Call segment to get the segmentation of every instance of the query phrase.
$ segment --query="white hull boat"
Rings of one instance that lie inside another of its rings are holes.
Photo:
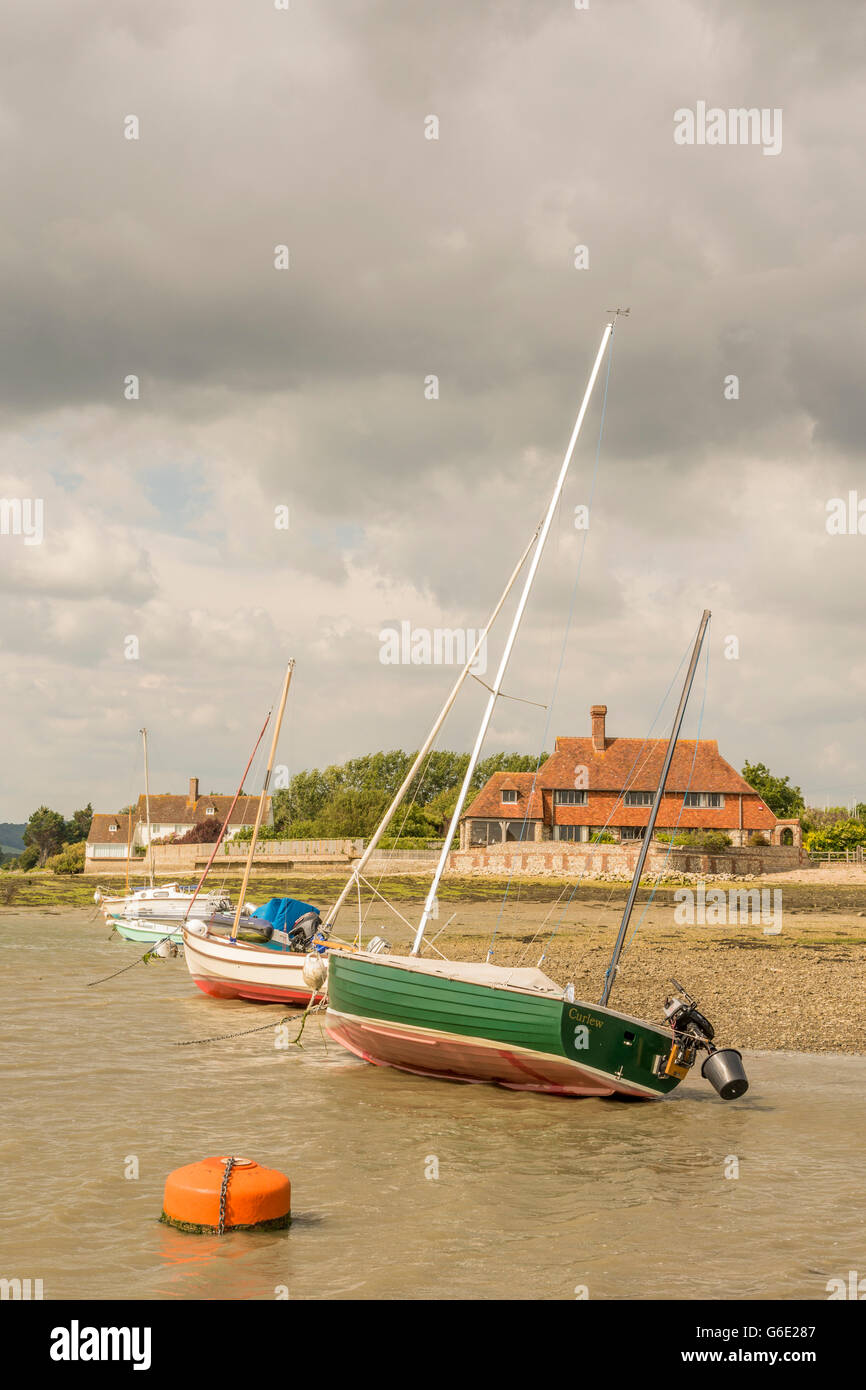
[[[231,910],[231,901],[223,893],[212,893],[196,897],[195,886],[169,884],[158,887],[147,887],[123,897],[105,897],[98,888],[94,896],[105,918],[122,917],[125,921],[155,919],[182,919],[188,916],[201,919],[209,917],[216,912]]]
[[[188,924],[182,930],[185,960],[191,975],[198,988],[211,997],[244,999],[256,1002],[308,1005],[313,997],[317,1001],[323,997],[327,969],[326,956],[276,947],[267,947],[238,940],[232,941],[209,930],[205,924]]]

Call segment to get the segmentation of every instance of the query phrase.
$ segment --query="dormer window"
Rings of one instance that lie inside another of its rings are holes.
[[[212,806],[208,806],[206,809],[206,815],[211,816],[215,815],[215,808]]]
[[[119,827],[117,823],[113,822],[110,823],[108,828],[110,833],[114,833],[118,831]]]
[[[518,798],[518,794],[516,790],[512,789],[504,789],[501,794],[503,803],[507,804],[509,803],[513,804],[517,802]]]

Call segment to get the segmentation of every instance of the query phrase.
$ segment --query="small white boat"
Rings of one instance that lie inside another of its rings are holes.
[[[196,896],[196,885],[172,883],[163,885],[143,888],[125,896],[106,897],[99,888],[93,895],[106,918],[121,916],[126,920],[169,919],[182,919],[186,917],[207,918],[217,912],[231,910],[231,901],[225,894],[217,892]]]
[[[269,944],[265,946],[217,935],[204,922],[186,923],[182,932],[186,963],[196,985],[207,995],[218,998],[236,998],[258,1002],[303,1005],[323,997],[327,969],[326,956]]]

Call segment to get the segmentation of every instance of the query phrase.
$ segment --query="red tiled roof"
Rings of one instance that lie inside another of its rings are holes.
[[[528,815],[530,819],[540,819],[542,814],[540,784],[540,772],[533,794],[532,787],[536,774],[532,772],[497,772],[491,776],[461,817],[493,817],[499,819],[522,819]],[[503,803],[501,794],[503,789],[518,791],[517,802]]]
[[[607,738],[603,752],[596,751],[590,737],[557,737],[553,753],[540,770],[538,783],[545,788],[569,788],[575,785],[575,768],[587,768],[587,789],[595,791],[619,791],[623,788],[654,791],[658,784],[668,739]],[[682,740],[677,743],[666,784],[666,790],[683,792],[687,790],[755,795],[754,791],[719,753],[716,740]]]
[[[627,790],[654,792],[657,788],[668,739],[606,738],[603,752],[596,750],[591,737],[557,737],[553,753],[536,773],[494,773],[460,818],[533,819],[564,824],[599,825],[610,816],[612,825],[646,825],[650,808],[627,807],[615,797]],[[685,791],[723,793],[730,798],[743,796],[743,828],[773,828],[777,819],[754,790],[719,753],[716,740],[680,740],[677,745],[666,782],[666,794],[658,818],[659,827],[689,826],[729,828],[738,822],[732,820],[733,801],[724,808],[683,808],[682,796]],[[576,783],[587,789],[587,806],[556,806],[554,818],[553,791],[575,788]],[[502,803],[502,789],[517,789],[517,803]],[[535,777],[535,788],[528,811],[526,805]]]

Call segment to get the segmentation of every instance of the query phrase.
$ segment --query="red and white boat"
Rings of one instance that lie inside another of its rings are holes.
[[[323,998],[327,969],[326,958],[321,955],[235,940],[213,933],[204,922],[189,922],[183,926],[184,953],[188,969],[195,983],[204,993],[217,998],[235,998],[267,1003],[279,1003],[303,1006]]]

